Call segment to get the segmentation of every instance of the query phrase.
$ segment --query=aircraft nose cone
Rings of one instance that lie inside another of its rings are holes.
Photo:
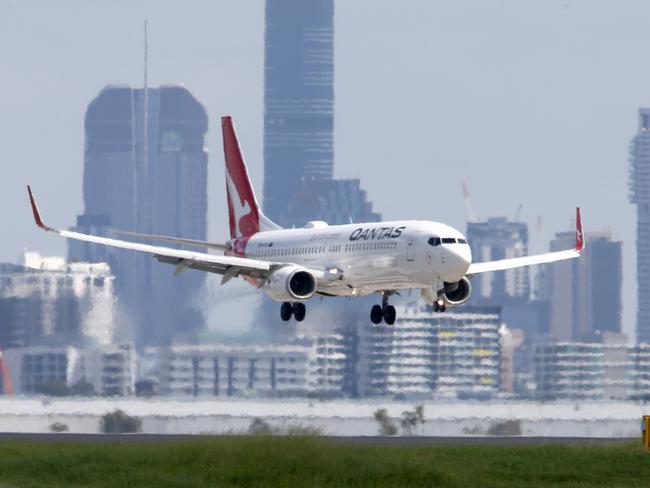
[[[462,244],[450,249],[450,255],[454,262],[454,267],[463,272],[463,275],[467,270],[471,264],[472,258],[471,251],[469,246],[465,244]]]

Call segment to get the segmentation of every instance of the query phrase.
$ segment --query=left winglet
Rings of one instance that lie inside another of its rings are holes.
[[[581,213],[580,207],[576,207],[576,239],[575,250],[580,253],[584,250],[585,245],[584,238]]]
[[[55,230],[44,224],[37,206],[30,186],[28,184],[27,188],[34,218],[36,225],[40,228],[47,231],[51,231]]]

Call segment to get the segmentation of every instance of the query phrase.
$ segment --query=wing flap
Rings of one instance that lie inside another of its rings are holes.
[[[107,229],[116,235],[121,235],[141,238],[153,241],[161,241],[168,242],[190,246],[212,249],[223,251],[229,251],[231,247],[227,244],[214,243],[191,239],[179,238],[161,235],[156,235],[113,229]]]

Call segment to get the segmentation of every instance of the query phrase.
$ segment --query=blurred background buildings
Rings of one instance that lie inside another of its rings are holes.
[[[273,336],[225,344],[198,340],[207,323],[197,301],[206,283],[204,274],[190,270],[172,278],[173,268],[145,255],[70,241],[67,260],[26,253],[22,265],[0,264],[0,345],[16,394],[60,392],[106,395],[154,395],[196,397],[364,397],[395,399],[457,398],[491,399],[518,396],[540,399],[647,399],[650,386],[650,179],[650,109],[640,108],[638,132],[630,144],[630,200],[637,208],[638,305],[636,346],[622,335],[622,244],[610,231],[586,233],[586,253],[578,260],[535,269],[524,268],[475,277],[470,304],[439,315],[406,297],[400,305],[396,326],[372,326],[366,314],[368,300],[326,302],[305,324],[311,331],[286,326],[279,330],[276,303],[265,300],[259,316]],[[110,236],[113,229],[205,240],[207,235],[207,190],[208,154],[204,147],[209,118],[202,102],[181,84],[142,88],[108,85],[89,103],[85,118],[83,211],[74,230]],[[264,42],[264,171],[263,204],[267,215],[286,227],[300,227],[316,219],[335,224],[381,220],[358,179],[334,179],[334,1],[266,0]],[[480,221],[470,214],[466,233],[475,262],[515,257],[538,251],[527,225],[519,219],[519,209],[514,219],[490,216]],[[547,250],[572,248],[575,238],[574,231],[556,232]],[[221,155],[212,155],[212,171],[221,172]]]

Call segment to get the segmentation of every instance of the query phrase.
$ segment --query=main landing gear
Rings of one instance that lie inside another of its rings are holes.
[[[283,321],[289,321],[293,315],[297,322],[300,322],[304,320],[306,313],[306,307],[304,303],[300,302],[283,302],[281,306],[281,317]]]
[[[384,293],[382,299],[382,305],[375,305],[371,308],[370,317],[373,324],[379,324],[383,319],[387,325],[394,325],[396,318],[396,311],[394,306],[388,304],[388,299],[389,295],[386,293]]]

